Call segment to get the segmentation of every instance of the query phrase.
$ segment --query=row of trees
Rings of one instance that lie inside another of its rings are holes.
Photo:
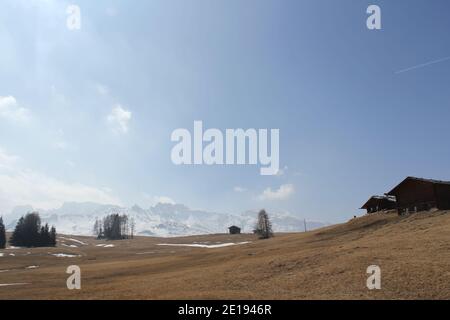
[[[41,220],[38,213],[30,213],[20,218],[12,235],[10,241],[11,245],[29,247],[43,247],[56,245],[56,231],[55,227],[49,228],[48,223],[41,227]],[[94,234],[99,239],[118,240],[134,238],[135,226],[134,219],[128,217],[128,215],[111,214],[101,219],[96,219],[94,226]],[[266,239],[273,236],[272,224],[266,211],[262,209],[258,214],[258,220],[254,232],[262,239]],[[0,249],[4,249],[6,245],[6,230],[2,219],[0,216]]]
[[[112,214],[107,216],[102,219],[96,219],[93,230],[95,236],[99,239],[116,240],[131,239],[134,237],[135,227],[135,223],[133,218],[130,219],[126,214],[121,215],[117,214]]]
[[[56,246],[56,229],[52,225],[51,229],[48,224],[42,226],[40,217],[38,213],[34,212],[26,215],[20,218],[10,239],[9,238],[9,243],[14,246],[23,247],[47,247]],[[0,218],[0,248],[5,248],[6,244],[6,232],[2,217]]]

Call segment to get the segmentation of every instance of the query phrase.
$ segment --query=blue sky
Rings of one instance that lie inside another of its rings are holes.
[[[370,195],[385,192],[408,175],[450,180],[450,157],[448,121],[450,117],[450,59],[450,44],[448,40],[450,3],[445,0],[418,1],[230,0],[100,1],[4,0],[0,17],[0,210],[7,211],[15,205],[28,204],[44,208],[54,207],[64,201],[90,201],[147,207],[159,201],[175,201],[196,208],[232,212],[263,208],[288,212],[308,219],[334,222],[343,221],[354,215]],[[172,131],[178,128],[192,129],[194,120],[202,120],[206,128],[279,128],[282,175],[261,177],[258,166],[174,166],[170,159]],[[382,14],[382,30],[368,30],[366,9],[371,4],[380,5]],[[81,7],[81,30],[68,30],[66,8],[70,3]]]

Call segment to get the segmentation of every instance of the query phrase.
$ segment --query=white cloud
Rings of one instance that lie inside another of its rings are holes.
[[[12,96],[0,96],[0,118],[4,118],[8,120],[13,122],[24,123],[28,123],[31,119],[31,114],[29,110],[25,108],[19,106],[16,99]]]
[[[158,203],[165,204],[176,204],[176,202],[172,199],[168,197],[164,196],[156,196],[154,197],[154,201],[157,205]]]
[[[74,168],[76,166],[75,162],[71,161],[72,160],[68,160],[64,163],[69,167]]]
[[[141,195],[144,200],[144,206],[153,206],[160,203],[163,204],[170,204],[175,205],[176,203],[173,199],[167,196],[152,196],[146,193],[142,193]]]
[[[120,205],[120,201],[105,190],[79,183],[68,183],[39,172],[24,167],[20,158],[9,154],[0,148],[0,210],[4,211],[9,210],[18,205],[31,205],[38,208],[47,209],[55,208],[68,201],[79,202],[94,202],[108,204],[115,204]]]
[[[52,103],[56,106],[61,107],[59,106],[64,106],[68,104],[68,101],[65,95],[57,89],[55,85],[52,85],[50,88],[51,97]]]
[[[64,141],[57,141],[53,143],[53,147],[60,150],[64,150],[67,149],[67,143]]]
[[[129,128],[129,123],[131,119],[132,113],[129,111],[125,109],[119,104],[117,104],[112,110],[110,114],[107,117],[107,121],[110,125],[112,128],[114,132],[119,133],[125,134],[128,132]]]
[[[239,186],[235,186],[233,189],[235,192],[242,193],[247,191],[247,189]]]
[[[0,148],[0,169],[6,169],[11,170],[14,166],[20,159],[19,157],[12,155],[10,155],[3,151],[4,150]]]
[[[55,134],[55,139],[52,145],[53,148],[61,150],[65,150],[69,148],[69,144],[65,141],[65,135],[63,130],[61,129],[59,129]]]
[[[279,177],[284,175],[287,174],[288,168],[287,166],[282,167],[284,168],[280,168],[276,174],[276,176],[278,176]]]
[[[106,85],[98,84],[97,83],[96,87],[98,94],[103,96],[107,96],[109,93],[109,89]]]
[[[295,192],[295,189],[293,184],[284,184],[286,185],[281,185],[278,190],[273,190],[270,188],[265,189],[262,194],[257,197],[261,200],[286,200],[290,198]]]

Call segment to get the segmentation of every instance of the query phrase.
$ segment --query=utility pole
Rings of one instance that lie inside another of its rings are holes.
[[[304,228],[305,232],[307,232],[306,221],[306,219],[304,219]]]

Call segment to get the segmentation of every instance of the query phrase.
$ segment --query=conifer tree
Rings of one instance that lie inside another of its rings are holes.
[[[4,249],[6,245],[6,232],[2,217],[0,217],[0,249]]]
[[[50,231],[49,242],[49,246],[56,246],[56,235],[57,237],[56,230],[56,229],[53,225]]]
[[[51,233],[49,230],[49,225],[47,224],[41,227],[41,221],[38,213],[30,213],[23,217],[20,218],[12,235],[10,241],[11,244],[15,246],[30,247],[37,247],[56,246],[56,230],[53,226]]]

